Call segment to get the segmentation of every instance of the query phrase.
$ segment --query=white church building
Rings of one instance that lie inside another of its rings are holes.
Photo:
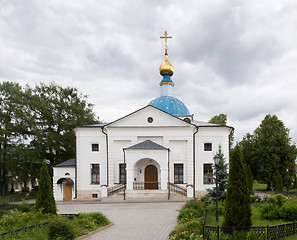
[[[69,200],[103,200],[116,197],[125,199],[136,198],[164,198],[168,199],[176,197],[198,198],[206,194],[206,189],[213,187],[213,158],[221,145],[227,163],[229,163],[229,141],[230,135],[233,131],[232,127],[213,124],[196,120],[183,102],[173,96],[174,83],[171,78],[174,72],[172,65],[168,62],[167,45],[167,32],[165,32],[165,59],[159,70],[162,77],[160,84],[161,94],[146,106],[121,118],[109,123],[84,126],[79,126],[74,129],[76,137],[76,159],[71,159],[54,167],[53,188],[56,201]]]

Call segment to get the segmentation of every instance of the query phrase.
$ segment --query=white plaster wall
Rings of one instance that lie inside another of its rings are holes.
[[[111,124],[111,126],[116,127],[129,127],[127,126],[133,127],[137,126],[139,127],[164,126],[162,127],[173,126],[189,126],[191,125],[183,121],[176,117],[172,116],[169,114],[159,110],[151,106],[148,106],[144,108],[139,110],[133,114],[131,114]],[[153,118],[153,122],[148,124],[147,120],[148,116]]]
[[[53,189],[54,197],[56,201],[63,201],[64,197],[64,188],[65,182],[64,182],[61,184],[57,184],[57,181],[61,178],[71,178],[74,183],[72,187],[72,199],[76,198],[75,197],[75,167],[54,167],[53,170]],[[71,175],[66,175],[66,173],[68,173]]]
[[[196,135],[195,140],[196,162],[195,166],[196,170],[195,183],[195,191],[201,191],[205,190],[214,186],[214,184],[203,184],[203,164],[207,163],[209,164],[213,164],[213,159],[214,155],[218,152],[219,146],[220,144],[222,147],[222,151],[225,157],[225,161],[228,165],[229,161],[229,136],[231,129],[226,127],[200,127],[198,132]],[[204,151],[204,143],[212,143],[212,151]]]
[[[186,140],[169,140],[170,156],[170,182],[174,183],[174,164],[183,164],[184,183],[182,186],[187,184],[188,178],[187,179],[188,172],[190,172],[193,170],[187,168],[188,158],[188,147],[187,149],[188,141]]]
[[[92,190],[97,193],[101,186],[102,185],[107,185],[107,159],[106,140],[106,136],[102,132],[100,127],[85,128],[75,128],[76,139],[77,159],[77,191],[86,190]],[[100,184],[91,184],[91,164],[99,164],[100,168]],[[91,145],[98,143],[99,145],[99,151],[92,151]]]

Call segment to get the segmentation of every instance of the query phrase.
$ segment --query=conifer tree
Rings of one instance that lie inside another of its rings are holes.
[[[56,208],[56,204],[53,195],[53,191],[51,178],[48,172],[48,168],[45,160],[43,163],[40,172],[39,185],[37,195],[36,203],[35,205],[36,209],[39,209],[44,213],[56,214],[57,209]]]
[[[244,165],[245,167],[245,172],[247,180],[247,185],[249,193],[251,193],[253,190],[253,178],[251,170],[249,165]]]
[[[227,164],[225,163],[225,159],[224,154],[223,154],[221,145],[219,145],[219,149],[216,155],[218,155],[220,159],[217,167],[218,168],[214,167],[214,183],[216,180],[216,172],[217,170],[218,180],[218,201],[224,200],[226,197],[226,193],[228,177],[227,168]],[[216,187],[215,187],[211,189],[208,189],[206,190],[210,193],[208,194],[215,202],[216,198]]]
[[[277,173],[275,179],[275,191],[283,191],[283,180],[281,175],[279,171],[277,169]]]
[[[243,161],[242,163],[243,156],[240,148],[237,145],[232,152],[231,157],[227,190],[225,205],[225,218],[222,226],[248,226],[248,227],[252,225],[251,217],[250,196],[248,191],[246,178],[244,168]]]

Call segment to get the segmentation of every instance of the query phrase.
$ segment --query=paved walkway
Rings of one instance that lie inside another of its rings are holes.
[[[141,203],[109,203],[87,202],[73,202],[58,202],[57,207],[60,214],[86,212],[101,212],[107,216],[115,225],[113,226],[86,238],[86,239],[91,240],[99,239],[102,240],[154,240],[167,240],[171,230],[173,230],[176,224],[176,219],[178,211],[184,202],[155,202],[147,203],[149,202]]]

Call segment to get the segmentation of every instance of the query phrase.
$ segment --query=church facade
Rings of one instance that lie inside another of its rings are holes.
[[[182,196],[190,198],[199,197],[205,195],[207,189],[213,187],[213,158],[220,146],[228,164],[229,160],[229,140],[233,127],[212,124],[195,120],[184,103],[173,96],[174,83],[171,78],[174,70],[168,59],[167,48],[167,35],[165,31],[165,59],[159,70],[162,77],[160,84],[161,94],[146,106],[128,115],[109,123],[85,126],[81,126],[74,129],[76,137],[76,159],[69,160],[54,167],[53,187],[56,201],[74,199],[83,200],[106,199],[116,196],[126,199],[146,197],[159,198],[167,198]]]

